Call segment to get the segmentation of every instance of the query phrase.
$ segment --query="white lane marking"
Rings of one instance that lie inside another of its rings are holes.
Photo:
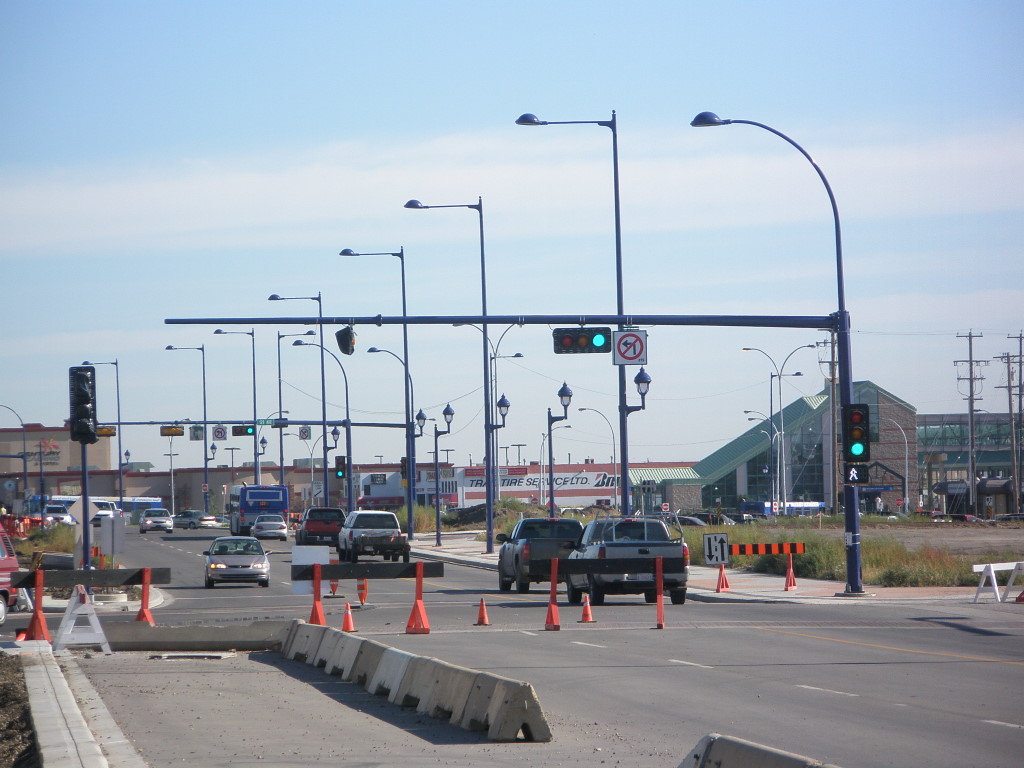
[[[814,691],[825,692],[837,695],[852,697],[859,697],[859,694],[816,687],[805,685],[796,685],[796,687]]]
[[[596,644],[578,641],[572,641],[571,644],[597,648],[606,648],[607,646]]]
[[[530,636],[539,636],[539,633],[529,631],[521,630],[520,633],[523,634]]]
[[[668,659],[672,663],[679,664],[683,665],[696,667],[704,669],[712,669],[715,667],[700,664],[693,662],[675,659]]]
[[[992,720],[983,720],[982,722],[990,724],[1019,729],[1024,729],[1024,725]]]

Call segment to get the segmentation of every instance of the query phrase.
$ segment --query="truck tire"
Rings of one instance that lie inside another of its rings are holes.
[[[411,554],[408,550],[402,554],[402,559],[403,563],[410,563]],[[398,557],[396,553],[395,558],[395,562],[397,562]]]
[[[594,582],[593,577],[590,577],[589,584],[590,604],[600,606],[605,604],[605,592],[603,588],[599,586]]]
[[[514,580],[510,578],[506,578],[499,573],[498,581],[499,591],[504,592],[510,592],[512,588],[513,582]]]
[[[354,546],[349,552],[349,561],[352,563],[358,563],[358,554]]]
[[[671,604],[676,605],[685,603],[686,599],[686,588],[679,589],[673,589],[670,593]]]
[[[529,580],[524,581],[522,580],[516,580],[516,589],[518,593],[523,594],[530,592],[531,585]]]
[[[571,582],[567,581],[566,586],[567,599],[570,605],[579,605],[583,599],[583,591],[573,586]]]
[[[644,594],[645,602],[648,603],[655,603],[657,599],[657,594],[656,590],[645,590]]]

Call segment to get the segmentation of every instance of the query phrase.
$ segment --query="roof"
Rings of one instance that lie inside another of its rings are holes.
[[[699,480],[700,478],[692,466],[675,467],[637,468],[629,467],[629,481],[633,486],[643,481],[654,482],[660,482],[668,480]]]

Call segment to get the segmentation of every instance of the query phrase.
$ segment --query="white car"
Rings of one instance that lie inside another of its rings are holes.
[[[250,533],[253,538],[277,538],[283,541],[287,541],[288,532],[286,523],[281,515],[259,515],[252,525]]]
[[[155,530],[162,530],[168,533],[173,533],[174,529],[174,524],[173,519],[168,510],[160,508],[150,508],[145,511],[143,516],[140,520],[139,527],[140,534]]]

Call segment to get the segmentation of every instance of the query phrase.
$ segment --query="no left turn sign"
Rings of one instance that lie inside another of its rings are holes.
[[[630,330],[613,332],[613,365],[647,365],[647,331]]]

